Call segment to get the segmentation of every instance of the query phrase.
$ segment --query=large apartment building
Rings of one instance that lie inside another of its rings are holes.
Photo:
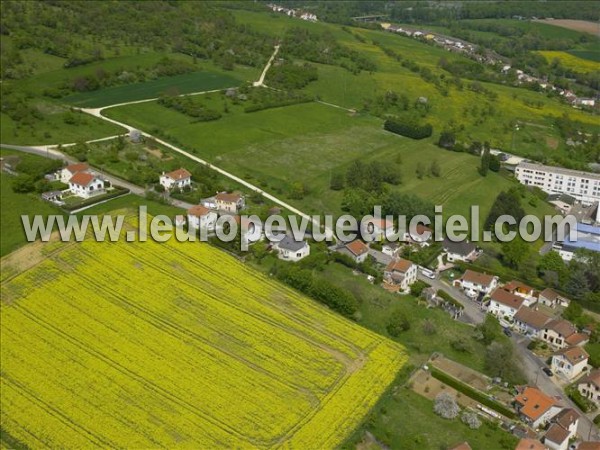
[[[515,175],[519,182],[525,185],[537,187],[550,194],[567,194],[575,198],[583,204],[592,204],[600,201],[600,174],[580,171],[527,162],[522,162],[515,168]]]

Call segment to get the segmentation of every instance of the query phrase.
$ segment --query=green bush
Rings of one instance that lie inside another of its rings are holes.
[[[432,136],[433,128],[431,124],[419,124],[413,120],[400,121],[389,119],[384,122],[384,129],[393,133],[412,138],[413,139],[422,139]]]

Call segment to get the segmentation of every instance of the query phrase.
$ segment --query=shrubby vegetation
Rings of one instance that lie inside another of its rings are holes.
[[[416,119],[411,118],[409,119],[387,119],[384,124],[384,129],[393,133],[408,137],[415,139],[423,139],[431,136],[433,129],[432,124],[419,124]]]
[[[218,111],[209,108],[205,105],[201,96],[192,96],[188,95],[184,96],[174,96],[162,95],[157,102],[161,105],[175,110],[193,118],[193,121],[209,121],[221,119],[222,114]]]
[[[339,66],[357,75],[362,71],[372,72],[376,70],[375,63],[359,51],[353,50],[337,42],[334,36],[329,32],[318,33],[310,31],[304,28],[295,27],[288,30],[284,36],[283,41],[282,53],[285,57],[290,56],[300,59],[318,63]]]
[[[318,301],[328,306],[337,312],[347,317],[351,317],[358,310],[358,301],[350,292],[338,287],[319,275],[315,275],[311,269],[304,269],[296,265],[278,265],[275,271],[275,275],[279,280],[304,293]]]
[[[307,63],[301,64],[296,64],[283,61],[283,63],[273,65],[268,72],[266,78],[265,83],[271,87],[289,90],[295,90],[303,88],[311,82],[316,81],[318,78],[317,68],[313,65]]]

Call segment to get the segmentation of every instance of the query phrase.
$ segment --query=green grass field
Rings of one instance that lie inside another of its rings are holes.
[[[181,94],[226,88],[236,86],[245,80],[241,79],[239,74],[235,77],[224,73],[202,72],[194,72],[176,76],[161,78],[146,82],[120,86],[116,86],[91,92],[75,94],[67,97],[63,100],[70,104],[81,107],[97,108],[114,104],[159,97],[161,93],[168,91]],[[248,75],[252,75],[252,71],[248,71]]]
[[[0,200],[2,206],[0,209],[0,256],[4,256],[27,243],[26,237],[22,225],[21,215],[27,215],[31,217],[35,215],[41,215],[45,217],[52,214],[63,214],[60,209],[47,202],[42,201],[38,195],[34,194],[22,194],[13,192],[12,187],[13,176],[1,171],[0,176],[1,183]],[[30,155],[10,150],[0,149],[0,156],[5,157],[11,155],[18,155],[20,159],[35,160],[41,158],[34,155]]]
[[[0,140],[3,144],[24,145],[39,145],[62,144],[91,140],[126,133],[125,129],[97,118],[81,113],[77,115],[79,121],[74,124],[69,124],[64,121],[68,112],[68,108],[40,100],[37,107],[44,110],[43,119],[30,126],[19,125],[5,114],[0,114]]]
[[[485,179],[476,172],[480,161],[472,155],[441,150],[429,140],[417,141],[392,134],[382,130],[382,120],[368,116],[353,116],[342,110],[315,103],[297,105],[251,113],[233,111],[218,121],[190,124],[184,115],[151,102],[110,109],[106,112],[108,116],[151,132],[155,127],[165,132],[167,140],[174,138],[186,149],[211,162],[263,187],[267,191],[284,198],[288,196],[294,183],[301,182],[309,186],[309,193],[303,200],[289,200],[310,213],[341,213],[340,206],[343,194],[339,191],[329,191],[329,183],[332,172],[342,171],[355,159],[393,161],[400,155],[403,183],[397,190],[416,194],[437,204],[443,204],[448,213],[467,214],[471,204],[479,204],[484,218],[498,192],[511,186],[513,182],[496,173],[490,173]],[[443,175],[439,178],[425,177],[420,180],[415,176],[416,166],[421,162],[428,167],[434,159],[439,163]]]
[[[373,434],[377,439],[389,448],[400,448],[404,450],[439,449],[449,448],[467,440],[472,449],[504,449],[509,450],[515,448],[519,439],[485,420],[479,429],[473,431],[458,418],[451,420],[444,419],[434,413],[433,408],[433,402],[425,398],[405,387],[395,386],[378,405],[376,409],[372,414],[373,419],[365,428]],[[348,449],[356,447],[346,444],[344,448]]]

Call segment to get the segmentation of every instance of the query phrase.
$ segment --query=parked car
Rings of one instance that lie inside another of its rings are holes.
[[[431,279],[435,279],[436,278],[436,274],[432,270],[425,268],[421,268],[421,273],[426,277]]]
[[[504,328],[503,331],[506,336],[510,337],[512,336],[512,332],[508,328]]]
[[[548,377],[552,377],[553,375],[553,373],[551,369],[547,367],[543,367],[542,370]]]

